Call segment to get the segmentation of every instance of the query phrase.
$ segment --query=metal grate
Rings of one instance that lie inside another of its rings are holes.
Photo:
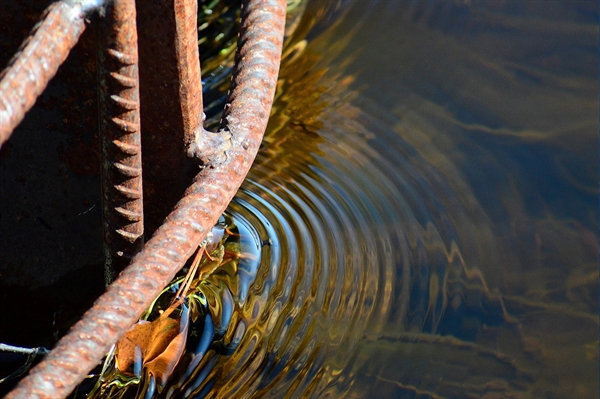
[[[214,132],[205,131],[197,34],[197,2],[193,0],[176,0],[159,4],[138,0],[136,8],[135,0],[64,0],[52,4],[0,76],[0,145],[4,144],[55,74],[86,27],[86,19],[97,13],[98,34],[100,136],[102,155],[102,189],[106,275],[109,285],[106,291],[41,363],[32,370],[6,398],[59,398],[67,396],[136,320],[193,253],[228,205],[244,179],[256,155],[266,127],[273,100],[280,61],[285,22],[286,0],[245,0],[242,6],[240,30],[231,86],[219,130]],[[168,179],[179,179],[183,174],[183,165],[191,159],[200,165],[200,171],[152,237],[144,245],[144,227],[148,225],[148,211],[143,209],[142,148],[152,159],[170,163]],[[140,101],[144,91],[176,119],[169,137],[159,137],[155,143],[142,144],[140,119],[145,117]],[[149,80],[139,78],[138,53],[155,50],[160,78],[148,71]],[[175,93],[162,92],[160,80],[170,72],[178,83]],[[140,27],[139,48],[135,12],[151,16],[152,27]],[[151,32],[161,37],[164,47],[149,51],[148,38]]]

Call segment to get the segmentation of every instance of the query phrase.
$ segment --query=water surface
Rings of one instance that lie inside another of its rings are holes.
[[[206,317],[190,329],[190,352],[201,346],[204,355],[160,392],[163,397],[478,398],[598,398],[598,5],[588,1],[416,1],[288,1],[298,12],[291,12],[277,96],[264,143],[245,184],[226,213],[236,228],[241,257],[205,281],[214,338],[206,348],[198,343],[209,322]],[[203,49],[207,112],[216,124],[226,87],[229,53],[209,54]],[[58,337],[57,309],[50,309],[48,320],[35,322]],[[71,212],[97,220],[90,232],[98,232],[99,214],[87,208]],[[90,292],[90,284],[63,283]],[[228,30],[221,37],[225,43],[235,38]]]
[[[482,397],[589,398],[598,396],[598,266],[597,7],[589,2],[354,1],[309,3],[303,20],[286,46],[278,96],[264,145],[230,212],[252,221],[265,245],[256,280],[243,304],[236,311],[248,327],[235,353],[220,357],[196,392],[218,397],[310,397],[478,398]]]

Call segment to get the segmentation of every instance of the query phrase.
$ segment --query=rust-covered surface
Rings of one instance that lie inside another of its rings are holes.
[[[200,62],[198,46],[198,4],[196,0],[174,0],[176,30],[175,35],[175,46],[179,83],[179,98],[183,122],[184,140],[187,146],[194,138],[194,130],[203,123],[203,106]]]
[[[115,0],[107,4],[104,17],[99,22],[98,48],[99,68],[99,119],[100,142],[102,153],[102,199],[105,269],[105,277],[108,284],[130,263],[133,256],[142,248],[144,237],[141,136],[136,15],[135,0]]]
[[[185,127],[180,100],[180,88],[183,83],[180,79],[176,46],[176,9],[173,1],[136,0],[140,75],[141,121],[141,131],[144,150],[143,164],[144,176],[144,186],[145,234],[150,235],[157,229],[180,198],[198,170],[197,164],[186,156],[185,141]]]
[[[84,20],[86,12],[93,7],[88,2],[56,2],[48,8],[35,28],[31,35],[0,76],[0,146],[9,138],[13,130],[22,120],[26,112],[31,109],[38,97],[46,87],[50,79],[54,76],[85,28]]]
[[[108,350],[123,334],[187,260],[205,237],[235,194],[246,175],[259,148],[267,123],[274,95],[281,54],[285,17],[286,0],[251,0],[243,2],[242,23],[232,85],[222,123],[222,130],[230,135],[231,147],[224,152],[223,162],[206,165],[196,176],[175,208],[133,261],[66,336],[61,339],[52,351],[7,397],[12,398],[58,398],[66,396],[101,359]],[[140,75],[145,67],[140,61]],[[142,120],[146,119],[142,105]],[[144,79],[140,84],[143,91]]]

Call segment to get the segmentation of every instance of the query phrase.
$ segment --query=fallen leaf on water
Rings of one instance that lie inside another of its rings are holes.
[[[169,312],[165,312],[157,319],[151,322],[140,322],[134,325],[117,344],[117,352],[115,357],[118,369],[122,372],[129,372],[129,370],[134,363],[136,346],[140,348],[142,353],[143,365],[149,367],[149,371],[152,371],[148,365],[155,360],[161,358],[155,363],[160,364],[161,362],[174,363],[173,367],[177,363],[185,345],[185,336],[181,345],[180,321],[167,316]],[[169,356],[176,356],[176,359],[169,360]],[[183,330],[187,331],[187,324]],[[153,374],[158,377],[158,374],[154,373]],[[177,343],[173,342],[177,339]]]
[[[134,325],[128,330],[123,338],[117,342],[115,359],[117,368],[122,372],[127,372],[134,363],[135,346],[140,347],[143,353],[148,344],[148,341],[151,335],[153,327],[152,323],[144,321],[140,321]]]
[[[158,355],[149,362],[144,361],[144,367],[146,367],[149,373],[155,376],[157,382],[160,382],[161,386],[164,386],[173,372],[185,349],[189,322],[185,322],[182,328],[172,328],[168,331],[168,335],[171,336],[173,332],[178,333],[174,338],[167,341],[161,336],[157,338],[156,343],[157,341],[156,352],[162,347],[162,343],[168,343],[167,348],[162,349]]]

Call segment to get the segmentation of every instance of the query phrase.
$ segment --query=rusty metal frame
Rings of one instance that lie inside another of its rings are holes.
[[[139,89],[137,31],[135,0],[114,0],[106,5],[103,18],[99,22],[99,34],[97,39],[99,95],[99,131],[102,160],[101,173],[105,267],[105,279],[107,284],[111,283],[116,277],[130,262],[132,258],[143,247],[144,235],[142,164],[140,122],[140,104]]]
[[[171,213],[129,265],[42,362],[33,369],[6,398],[59,398],[67,396],[137,319],[161,290],[174,276],[192,254],[211,229],[234,196],[246,175],[258,151],[268,120],[274,96],[280,61],[285,23],[286,0],[244,0],[242,9],[241,25],[231,86],[219,133],[206,132],[202,125],[201,100],[198,96],[199,68],[197,82],[195,75],[187,84],[195,85],[186,95],[196,96],[196,105],[181,105],[199,118],[197,122],[192,118],[188,121],[186,136],[198,147],[195,151],[205,151],[211,155],[207,157],[197,154],[205,163]],[[83,30],[85,13],[100,1],[61,1],[51,6],[23,52],[15,58],[0,80],[0,144],[4,142],[43,89]],[[51,58],[60,61],[46,69],[41,57],[48,56],[33,50],[26,52],[32,42],[67,50]],[[34,85],[28,79],[22,87],[15,77],[39,71],[46,81]],[[220,136],[227,143],[216,150],[204,147],[213,140],[205,140],[206,136]],[[27,102],[22,106],[11,93],[9,88],[18,94],[26,94]],[[190,1],[181,0],[182,9],[190,19]],[[189,54],[189,42],[177,54]],[[60,36],[60,44],[53,43],[54,36]],[[59,33],[53,31],[58,25]]]
[[[81,1],[62,1],[54,3],[44,12],[39,23],[34,27],[32,32],[9,63],[8,67],[0,74],[0,147],[6,142],[14,129],[22,120],[26,112],[31,108],[50,80],[54,76],[85,29],[84,19],[87,13],[96,10],[103,1],[83,0]]]

